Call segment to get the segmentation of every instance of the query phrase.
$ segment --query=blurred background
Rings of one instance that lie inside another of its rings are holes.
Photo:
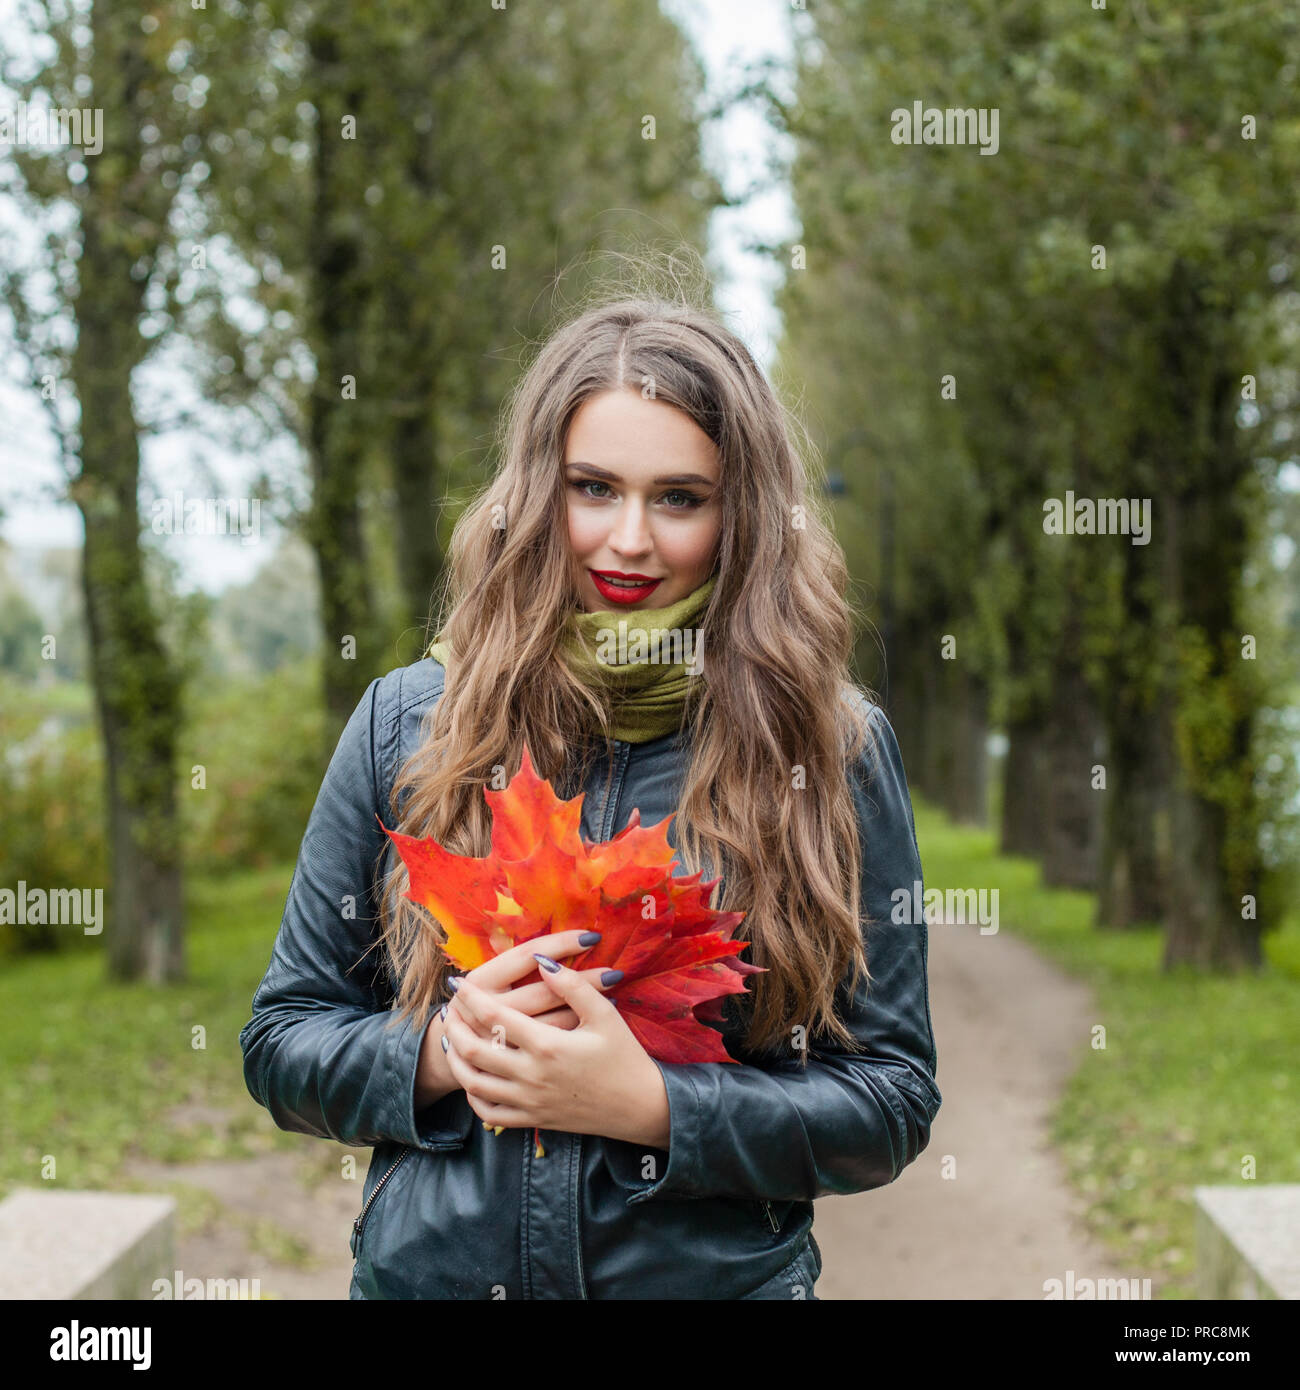
[[[1204,1297],[1208,1246],[1195,1189],[1300,1184],[1294,1124],[1300,1032],[1300,378],[1300,15],[1285,0],[1212,10],[1153,3],[833,3],[516,0],[508,6],[285,0],[126,5],[0,0],[0,1195],[27,1189],[171,1194],[182,1269],[260,1279],[263,1297],[345,1297],[363,1167],[341,1146],[279,1132],[245,1092],[237,1038],[266,965],[306,820],[337,734],[372,677],[420,659],[455,517],[493,470],[498,416],[530,345],[650,254],[666,289],[703,259],[716,300],[804,424],[863,617],[855,668],[893,720],[907,765],[927,886],[947,895],[931,916],[931,988],[944,1107],[929,1150],[889,1190],[819,1203],[824,1297],[1048,1297],[1051,1278],[1149,1278],[1153,1298]],[[66,890],[103,908],[95,931],[35,906]]]

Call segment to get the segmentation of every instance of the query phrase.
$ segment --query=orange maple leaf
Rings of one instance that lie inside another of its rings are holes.
[[[670,816],[651,828],[641,827],[639,810],[633,810],[626,827],[608,842],[590,842],[579,831],[583,794],[563,802],[547,781],[535,775],[526,746],[519,771],[504,791],[483,791],[493,815],[490,854],[481,858],[453,855],[430,837],[418,838],[385,829],[409,871],[408,899],[430,910],[446,934],[441,948],[456,968],[467,972],[520,942],[574,929],[600,931],[601,941],[564,962],[572,969],[621,969],[625,977],[606,992],[649,1056],[665,1062],[733,1062],[711,1022],[722,1023],[721,1003],[724,996],[745,992],[744,977],[761,969],[737,958],[747,942],[730,936],[745,914],[710,909],[710,893],[718,881],[672,875],[673,848],[666,837]],[[518,984],[542,978],[535,972]]]

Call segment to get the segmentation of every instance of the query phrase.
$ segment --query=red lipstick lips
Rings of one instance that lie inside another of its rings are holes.
[[[625,606],[644,601],[657,587],[661,580],[638,574],[626,574],[619,572],[599,572],[591,570],[593,582],[603,598],[614,604]],[[625,581],[620,584],[611,581]],[[637,583],[627,581],[642,581]]]

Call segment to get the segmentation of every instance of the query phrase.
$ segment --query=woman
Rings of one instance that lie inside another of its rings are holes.
[[[500,472],[458,523],[451,547],[449,621],[427,658],[372,682],[341,738],[307,828],[274,952],[241,1038],[248,1088],[282,1128],[375,1148],[352,1237],[354,1298],[812,1298],[822,1259],[811,1233],[814,1197],[887,1185],[925,1148],[940,1101],[927,988],[925,922],[900,921],[892,903],[911,900],[922,875],[903,767],[890,723],[847,679],[851,634],[843,556],[811,500],[785,414],[748,350],[707,310],[636,298],[593,308],[553,335],[522,378],[507,413]],[[590,941],[570,932],[524,943],[456,979],[429,916],[403,895],[407,878],[379,823],[471,856],[489,852],[491,819],[483,790],[515,775],[526,743],[535,769],[567,799],[583,791],[581,833],[594,842],[611,839],[636,810],[647,827],[669,816],[676,871],[721,878],[712,906],[743,913],[747,992],[728,997],[717,1019],[732,1063],[663,1064],[648,1056],[619,1016],[616,974],[565,967]],[[660,634],[647,659],[627,660],[621,627]]]

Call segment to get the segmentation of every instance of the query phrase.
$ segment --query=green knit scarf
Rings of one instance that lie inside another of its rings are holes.
[[[715,575],[690,594],[666,607],[587,612],[576,610],[568,614],[560,650],[570,670],[588,683],[609,691],[613,737],[622,742],[643,743],[680,730],[688,691],[703,675],[702,632],[698,622],[716,585]],[[440,634],[426,654],[447,667],[450,649]]]

